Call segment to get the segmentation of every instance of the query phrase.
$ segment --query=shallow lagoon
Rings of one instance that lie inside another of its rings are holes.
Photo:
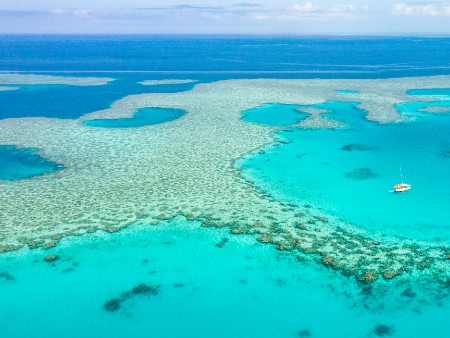
[[[410,102],[397,105],[397,109],[404,115],[417,117],[405,122],[383,125],[365,120],[366,112],[357,107],[357,102],[327,102],[312,106],[328,110],[323,116],[345,122],[347,127],[331,130],[308,130],[292,128],[277,133],[286,142],[278,147],[270,147],[264,153],[251,158],[242,164],[245,173],[268,191],[277,193],[279,198],[287,198],[298,203],[312,204],[326,212],[337,216],[357,227],[380,233],[413,239],[438,240],[450,240],[450,232],[448,202],[450,198],[450,185],[447,176],[450,171],[450,145],[448,137],[450,129],[450,116],[425,114],[417,111],[426,107],[437,106],[450,106],[445,96],[441,100],[430,102]],[[405,181],[412,184],[413,190],[400,194],[389,193],[393,185],[400,182],[400,167],[402,167]],[[418,90],[410,93],[416,95],[442,95],[446,90]]]
[[[242,119],[245,121],[250,122],[270,125],[277,126],[285,126],[294,124],[307,117],[307,114],[300,111],[301,105],[277,104],[273,103],[271,104],[266,104],[262,106],[250,109],[242,112]]]
[[[48,173],[55,172],[62,169],[62,165],[50,161],[37,154],[36,155],[37,149],[27,148],[23,148],[19,149],[13,146],[8,146],[0,145],[0,180],[14,181],[41,175]]]
[[[198,229],[199,223],[177,221],[165,227],[135,226],[113,235],[98,234],[64,239],[55,249],[15,252],[5,255],[0,270],[1,296],[7,305],[1,309],[1,330],[11,337],[34,334],[45,336],[78,335],[142,336],[151,333],[157,336],[204,337],[219,336],[295,337],[301,336],[332,337],[400,336],[447,336],[446,328],[440,328],[448,316],[448,300],[442,299],[426,300],[418,286],[405,283],[403,279],[393,280],[388,293],[383,288],[386,283],[380,277],[373,288],[359,285],[353,278],[343,277],[336,271],[324,268],[308,256],[286,253],[276,251],[273,246],[256,243],[253,237],[230,237],[227,230]],[[143,201],[162,196],[157,182],[165,178],[171,161],[165,162],[156,182],[144,181],[136,190],[134,164],[148,160],[150,152],[146,148],[147,128],[138,128],[129,133],[123,132],[121,144],[128,142],[127,154],[145,154],[140,158],[126,158],[122,147],[120,159],[128,162],[125,170],[128,180],[113,181],[121,171],[114,167],[113,175],[109,176],[111,165],[116,163],[113,151],[104,154],[105,145],[116,151],[116,134],[106,128],[85,128],[72,121],[53,121],[59,127],[67,124],[68,135],[98,156],[86,172],[85,180],[102,164],[107,183],[99,188],[94,180],[90,181],[82,201],[97,202],[77,205],[83,211],[92,205],[96,208],[116,198],[118,207],[110,209],[126,215]],[[189,101],[189,94],[176,96],[171,100],[159,97],[161,105],[173,106],[190,101],[193,112],[200,115],[196,122],[207,121],[211,124],[219,119],[220,125],[208,141],[215,141],[223,130],[233,126],[228,119],[230,93],[217,104],[217,97],[223,98],[213,91],[211,96],[197,97]],[[339,119],[353,126],[379,125],[366,121],[354,102],[330,101],[309,106],[316,108],[333,110],[324,117]],[[159,295],[134,296],[123,302],[118,311],[105,311],[104,303],[125,294],[142,283],[159,288]],[[161,136],[171,135],[158,145],[164,146],[176,143],[185,127],[182,119],[170,123],[152,126]],[[376,151],[370,143],[334,143],[331,137],[326,149],[339,145],[339,152],[352,154]],[[210,157],[198,167],[201,179],[186,187],[192,191],[205,182],[205,166],[213,162],[218,155],[208,149]],[[183,203],[188,206],[211,194],[219,183],[219,176],[216,181],[203,191]],[[197,135],[199,153],[204,151],[204,135],[196,128],[192,128],[189,141]],[[101,225],[118,223],[111,214],[100,209]],[[119,105],[113,113],[134,112],[133,102],[125,102],[123,106]],[[201,203],[200,207],[221,205],[221,194]],[[168,146],[163,152],[149,158],[155,162],[168,158],[171,150]],[[71,138],[65,145],[78,160],[80,144],[74,146]],[[53,263],[44,262],[43,257],[51,252],[59,255],[61,259]],[[230,194],[234,200],[252,192],[248,190],[233,190]],[[166,181],[174,190],[189,180]],[[114,189],[96,200],[94,192],[107,190],[112,184]],[[53,149],[60,152],[60,142],[44,139]],[[157,200],[149,209],[162,211],[164,204]],[[185,158],[188,165],[175,173],[188,172],[194,164]],[[224,138],[222,150],[229,151],[231,138]],[[150,187],[159,191],[154,195],[140,194]],[[153,96],[137,104],[145,105],[159,98]],[[188,147],[179,148],[176,154],[190,154]],[[71,131],[84,133],[81,141],[72,135]],[[349,176],[365,178],[367,170]],[[340,135],[341,130],[327,130],[332,135]],[[122,204],[123,194],[127,194],[128,205]],[[237,111],[231,122],[237,123],[239,116]],[[256,125],[252,124],[252,134],[256,139]],[[70,192],[66,204],[76,191],[63,189]],[[252,213],[258,217],[260,209],[253,208]],[[303,131],[311,134],[325,130]],[[270,130],[260,128],[259,135]],[[227,188],[236,188],[234,180]],[[177,190],[177,198],[186,192]],[[217,167],[207,167],[209,174]],[[295,132],[280,133],[294,136]],[[232,138],[240,139],[237,132]],[[195,118],[195,113],[185,117]],[[248,82],[245,86],[254,89]],[[374,297],[366,298],[373,292]]]
[[[447,318],[449,304],[445,302],[435,309],[413,289],[400,286],[393,294],[385,295],[375,290],[371,298],[353,283],[335,272],[313,264],[306,258],[298,258],[257,243],[250,237],[228,235],[221,230],[199,228],[199,224],[177,220],[155,226],[138,225],[113,236],[100,233],[81,238],[63,241],[57,248],[45,251],[39,249],[22,256],[20,252],[4,255],[0,265],[0,296],[3,304],[0,308],[0,330],[4,338],[15,337],[101,336],[116,337],[130,336],[179,337],[334,337],[340,338],[389,336],[398,337],[426,336],[432,338],[450,335],[449,329],[441,325]],[[158,288],[158,294],[136,294],[121,304],[120,309],[106,311],[104,304],[141,284]],[[50,253],[59,255],[60,259],[52,263],[44,262],[43,257]]]
[[[108,128],[132,128],[139,127],[167,122],[175,120],[179,118],[185,114],[185,112],[181,110],[177,109],[157,108],[151,107],[139,109],[131,118],[108,119],[104,119],[84,120],[83,123],[84,124],[91,127]]]

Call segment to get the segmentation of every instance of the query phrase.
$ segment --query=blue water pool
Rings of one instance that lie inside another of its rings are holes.
[[[381,125],[364,119],[365,112],[352,103],[332,101],[314,106],[331,109],[327,116],[346,122],[349,127],[331,130],[308,130],[292,128],[277,134],[290,142],[278,147],[269,148],[266,152],[248,159],[241,164],[245,174],[269,191],[282,198],[287,198],[300,203],[308,203],[359,227],[375,232],[416,239],[437,240],[450,240],[450,211],[447,204],[450,199],[450,182],[447,177],[450,169],[450,114],[424,114],[407,122]],[[413,114],[417,109],[433,105],[446,105],[448,101],[440,101],[431,103],[415,102],[401,104],[399,111],[405,114]],[[389,193],[393,185],[400,182],[400,166],[402,168],[405,181],[412,185],[412,190],[401,194]]]
[[[247,122],[257,123],[261,124],[279,126],[286,126],[291,125],[297,123],[308,116],[307,114],[302,112],[298,110],[302,107],[301,105],[283,104],[275,103],[271,103],[247,110],[242,112],[242,119]]]
[[[336,90],[337,93],[344,94],[357,94],[360,92],[356,90],[340,89],[342,90]]]
[[[10,146],[0,145],[0,180],[13,181],[42,175],[48,173],[54,172],[62,169],[62,165],[52,162],[36,154],[37,149],[31,148],[23,148],[19,149],[14,146]]]
[[[84,120],[83,123],[84,124],[91,127],[110,128],[129,128],[142,127],[142,126],[158,124],[175,120],[183,116],[186,112],[182,110],[178,109],[158,108],[153,107],[149,107],[138,110],[131,118],[107,119]]]

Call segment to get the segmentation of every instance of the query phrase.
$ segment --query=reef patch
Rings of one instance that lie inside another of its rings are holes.
[[[7,86],[0,86],[0,92],[3,91],[8,91],[17,90],[21,89],[19,87]]]
[[[311,331],[309,329],[305,329],[298,332],[298,337],[311,337],[312,335]]]
[[[225,247],[224,246],[228,241],[228,239],[227,238],[223,238],[222,240],[217,243],[216,242],[216,247],[221,248]]]
[[[376,336],[383,337],[390,336],[394,334],[395,333],[395,329],[393,326],[389,326],[381,324],[379,324],[374,328],[373,332]]]
[[[47,85],[54,84],[61,85],[84,86],[93,86],[104,85],[114,80],[115,79],[109,78],[87,77],[76,77],[56,76],[44,75],[24,74],[4,73],[0,75],[0,84],[3,85]]]
[[[233,80],[199,84],[190,91],[175,93],[150,93],[128,96],[113,103],[110,108],[89,114],[77,121],[45,118],[4,119],[0,121],[0,143],[42,149],[49,158],[67,165],[62,176],[45,175],[35,180],[0,182],[1,251],[18,249],[22,246],[41,247],[67,236],[80,236],[101,230],[114,233],[136,223],[153,224],[178,217],[197,222],[203,226],[226,228],[233,233],[254,235],[258,240],[295,255],[308,255],[317,262],[356,279],[365,274],[367,282],[386,282],[380,276],[400,278],[418,274],[428,283],[443,285],[448,279],[449,267],[444,258],[448,255],[448,246],[423,243],[415,245],[400,239],[374,237],[326,214],[328,223],[315,218],[320,212],[311,207],[282,202],[243,177],[235,161],[276,143],[275,127],[241,121],[241,112],[271,102],[310,106],[330,100],[343,100],[336,92],[336,88],[359,88],[359,108],[367,111],[367,119],[385,123],[404,119],[392,104],[410,100],[405,90],[416,87],[450,87],[450,76],[425,78],[366,80]],[[82,120],[131,118],[137,110],[148,107],[179,109],[188,112],[180,119],[143,128],[113,131],[107,128],[89,128],[82,124]],[[366,168],[358,168],[348,178],[365,179],[372,177],[374,173]]]
[[[15,279],[12,275],[7,272],[0,272],[0,279],[5,279],[3,280],[11,281]]]
[[[370,168],[357,168],[350,172],[346,172],[344,175],[348,178],[356,180],[364,180],[376,178],[379,175]]]
[[[197,80],[187,79],[167,79],[163,80],[147,80],[140,82],[139,83],[139,84],[147,86],[164,85],[170,85],[187,84],[197,82]]]
[[[159,294],[161,286],[160,285],[152,286],[142,283],[132,288],[130,291],[126,291],[121,294],[120,297],[111,299],[104,303],[103,307],[105,311],[110,312],[114,312],[119,311],[122,305],[131,299],[138,296],[156,296]]]
[[[342,147],[341,150],[346,151],[365,151],[372,150],[373,148],[372,146],[360,143],[350,143],[352,144],[347,144]]]
[[[446,159],[450,159],[450,150],[445,150],[440,152],[439,152],[438,156],[441,158]]]
[[[149,125],[153,125],[171,121],[176,120],[182,116],[187,112],[177,109],[160,108],[152,107],[139,109],[131,118],[109,119],[102,119],[84,120],[83,124],[91,127],[106,128],[132,128],[141,127]]]

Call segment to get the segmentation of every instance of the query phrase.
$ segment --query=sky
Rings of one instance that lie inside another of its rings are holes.
[[[0,34],[204,34],[307,35],[311,34],[354,35],[392,35],[413,34],[450,35],[450,1],[409,1],[369,0],[365,1],[345,0],[292,1],[286,0],[258,0],[246,2],[221,0],[79,0],[0,0]]]

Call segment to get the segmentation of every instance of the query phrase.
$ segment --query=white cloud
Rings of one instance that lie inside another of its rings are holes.
[[[267,20],[286,21],[315,20],[322,20],[333,17],[344,18],[350,18],[367,14],[368,10],[367,6],[358,6],[351,4],[337,4],[327,6],[308,1],[286,6],[266,6],[256,3],[248,3],[244,2],[225,6],[198,6],[187,4],[163,7],[130,8],[119,11],[101,11],[85,8],[56,8],[51,10],[39,12],[40,16],[49,15],[55,17],[84,21],[127,20],[136,20],[141,21],[151,19],[153,20],[174,18],[178,20],[198,20],[226,21],[244,19],[259,21]],[[18,14],[27,15],[19,11]]]
[[[317,12],[320,8],[319,6],[314,4],[310,2],[305,2],[307,3],[299,4],[294,4],[292,7],[293,10],[297,12],[306,13],[310,13]]]
[[[55,16],[62,17],[70,17],[78,19],[88,19],[101,18],[99,17],[106,15],[104,14],[98,13],[97,11],[89,9],[61,9],[57,8],[49,11],[50,14]]]
[[[405,15],[410,16],[414,15],[431,16],[450,16],[450,3],[441,4],[435,3],[424,3],[408,4],[402,3],[400,4],[394,4],[392,7],[392,13],[396,15]]]
[[[97,13],[93,10],[85,9],[81,9],[79,10],[75,10],[73,13],[74,16],[78,18],[89,18],[96,17],[97,15]]]
[[[327,6],[319,5],[309,2],[304,3],[299,3],[287,8],[280,8],[271,11],[266,15],[267,19],[289,20],[310,19],[323,19],[331,17],[355,17],[364,14],[368,11],[368,7],[364,6],[360,7],[352,4],[339,4]]]
[[[163,7],[158,7],[140,8],[142,15],[152,13],[157,13],[162,16],[173,17],[210,18],[216,20],[236,18],[245,18],[258,21],[267,20],[292,21],[306,19],[322,19],[330,17],[354,17],[362,14],[366,14],[368,10],[367,6],[358,6],[351,4],[340,4],[325,6],[308,1],[283,7],[281,6],[265,6],[255,3],[240,3],[227,6],[207,7],[203,6],[183,5]]]

